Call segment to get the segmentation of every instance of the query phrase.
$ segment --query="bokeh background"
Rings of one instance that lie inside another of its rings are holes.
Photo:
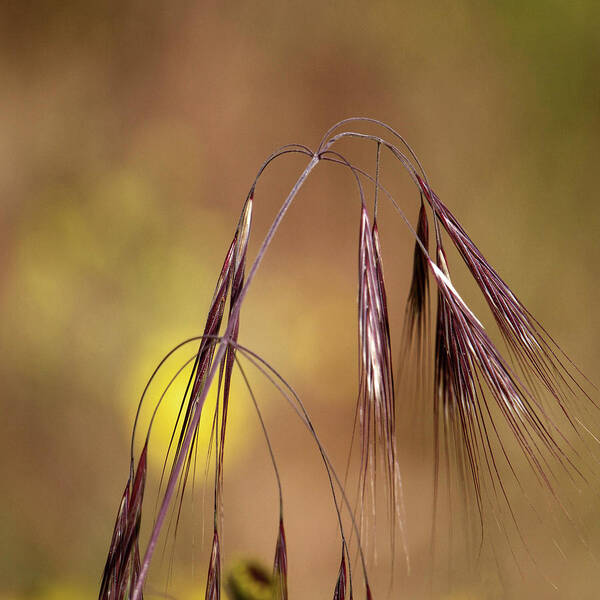
[[[594,1],[410,2],[135,2],[4,1],[0,9],[0,378],[0,599],[50,599],[95,597],[128,467],[129,436],[138,397],[155,364],[170,347],[201,330],[216,278],[249,186],[262,159],[280,145],[295,141],[314,147],[327,127],[346,116],[365,115],[385,120],[405,134],[424,163],[432,183],[496,267],[582,369],[598,384],[599,335],[600,215],[596,178],[600,156],[600,4]],[[306,185],[276,239],[244,307],[240,340],[266,357],[300,390],[341,472],[351,432],[356,382],[356,250],[359,206],[348,174],[322,165]],[[596,597],[598,574],[585,546],[568,534],[563,559],[544,558],[545,542],[530,538],[532,553],[542,553],[537,568],[519,554],[520,576],[505,548],[494,558],[458,559],[437,578],[429,555],[431,460],[414,442],[402,450],[413,571],[408,577],[399,563],[394,598]],[[337,570],[339,546],[325,480],[310,440],[273,391],[252,375],[281,467],[287,508],[291,589],[297,598],[331,597]],[[277,522],[275,487],[255,415],[239,380],[226,472],[225,567],[239,555],[271,560]],[[201,468],[195,498],[175,549],[169,592],[178,598],[203,598],[207,541],[202,542]],[[401,221],[383,206],[383,241],[395,329],[399,332],[409,279],[412,242]],[[267,173],[258,188],[251,255],[305,160],[288,156]],[[600,545],[598,497],[585,488],[576,507],[592,549]],[[414,192],[386,161],[382,169],[396,182],[399,201],[413,221],[418,207]],[[387,569],[382,559],[374,568],[379,598],[387,592]],[[155,481],[161,465],[158,457],[151,464],[150,479]],[[158,566],[152,584],[159,590],[164,579]],[[347,146],[360,160],[374,156]]]

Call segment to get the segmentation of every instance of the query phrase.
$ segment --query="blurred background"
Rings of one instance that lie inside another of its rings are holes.
[[[599,335],[600,213],[595,173],[600,155],[600,4],[594,1],[412,2],[329,3],[48,1],[2,3],[0,10],[0,376],[3,382],[0,435],[0,599],[94,598],[97,592],[120,496],[127,478],[130,432],[139,396],[156,363],[175,343],[201,332],[218,273],[250,185],[261,162],[274,149],[291,141],[315,147],[329,126],[347,116],[371,116],[388,122],[407,138],[423,162],[433,186],[502,275],[580,367],[598,384]],[[240,341],[271,361],[301,393],[340,472],[344,470],[352,426],[356,388],[356,251],[359,211],[352,179],[336,166],[320,165],[300,194],[270,250],[243,310]],[[399,559],[393,598],[593,598],[597,592],[597,569],[590,557],[600,545],[598,496],[583,488],[573,517],[588,536],[589,549],[565,528],[561,557],[544,555],[549,545],[533,533],[527,543],[537,562],[504,549],[477,557],[430,556],[432,462],[423,441],[403,440],[401,466],[405,482],[411,574]],[[254,372],[250,376],[273,440],[284,484],[291,592],[295,598],[331,598],[339,563],[339,541],[325,477],[309,437],[274,391]],[[241,556],[271,562],[277,526],[276,488],[258,423],[242,381],[236,383],[227,457],[224,566]],[[164,570],[172,564],[168,593],[180,599],[204,598],[208,536],[202,534],[202,466],[192,502],[189,498],[176,549],[158,556],[148,589],[164,591]],[[399,337],[412,260],[412,242],[407,228],[391,210],[382,205],[382,237],[394,329]],[[306,160],[301,155],[282,158],[266,173],[257,190],[250,258]],[[382,169],[411,221],[417,219],[418,197],[394,164],[384,158]],[[384,552],[373,569],[377,597],[386,597],[389,574]],[[349,143],[340,147],[372,170],[375,150]],[[156,482],[161,466],[159,453],[150,461],[150,483]],[[157,426],[156,443],[168,441],[168,426]],[[154,503],[150,497],[143,533],[146,537]],[[189,357],[184,353],[174,361],[170,374]]]

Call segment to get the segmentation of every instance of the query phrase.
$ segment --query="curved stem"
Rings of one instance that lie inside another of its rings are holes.
[[[350,123],[360,122],[374,124],[388,131],[401,142],[415,161],[424,177],[427,182],[427,175],[421,163],[416,154],[402,135],[397,131],[386,123],[379,120],[368,117],[351,117],[340,121],[330,128],[324,135],[317,151],[319,154],[324,146],[325,148],[327,139],[334,131],[343,125]],[[327,144],[329,146],[329,140]]]
[[[423,175],[423,179],[418,175],[417,170],[405,154],[393,144],[378,136],[349,131],[344,131],[330,139],[326,146],[327,149],[341,139],[347,137],[371,140],[383,145],[402,163],[419,189],[427,195],[431,193],[431,188],[426,175],[416,156],[406,142],[401,138],[406,147],[408,148],[411,155],[416,161]],[[436,242],[441,246],[441,232],[439,224],[439,219],[435,208],[431,202],[430,204],[434,217],[434,227],[436,238]]]
[[[226,351],[227,344],[222,339],[213,358],[213,363],[195,405],[189,428],[183,440],[178,457],[171,471],[161,506],[148,543],[141,565],[138,579],[132,595],[132,600],[140,600],[144,583],[147,576],[150,563],[180,474],[196,428],[199,422],[202,410],[208,391]],[[229,338],[234,328],[238,318],[243,300],[262,260],[283,218],[301,187],[311,172],[319,162],[319,155],[314,155],[292,188],[269,229],[253,263],[250,269],[245,283],[231,312],[226,330],[223,338]]]
[[[321,154],[328,151],[331,145],[343,137],[361,137],[374,140],[388,148],[404,165],[414,177],[418,177],[409,159],[397,148],[381,138],[346,131],[326,142],[332,131],[346,122],[357,121],[371,122],[383,127],[398,137],[404,144],[419,166],[426,180],[426,176],[416,156],[400,135],[388,126],[378,121],[364,118],[351,118],[337,124],[326,133],[316,153],[312,154],[307,147],[299,145],[284,146],[271,155],[260,168],[249,192],[248,197],[252,196],[259,177],[267,166],[277,157],[287,153],[299,153],[311,155],[311,159],[295,183],[281,207],[269,229],[249,270],[246,280],[230,313],[227,327],[214,356],[211,368],[208,373],[201,392],[194,402],[193,412],[187,432],[180,446],[180,451],[172,468],[159,511],[141,564],[139,576],[131,600],[139,600],[153,554],[180,474],[195,433],[209,389],[227,349],[231,335],[238,320],[242,304],[250,285],[281,222],[298,192],[321,158]],[[344,163],[356,173],[354,168],[343,159]],[[362,196],[362,187],[358,181]],[[165,357],[157,369],[164,363]],[[136,423],[139,415],[139,406]]]
[[[353,530],[356,534],[361,565],[365,580],[368,586],[368,578],[365,559],[362,545],[360,532],[349,500],[346,494],[345,489],[328,455],[319,438],[305,405],[293,387],[284,379],[282,375],[261,357],[247,348],[236,344],[237,349],[241,351],[252,364],[271,382],[287,401],[307,428],[314,440],[324,463],[329,480],[343,544],[347,548],[348,547],[341,519],[341,512],[333,484],[334,480],[340,490],[342,500],[349,512]]]
[[[279,471],[270,439],[264,420],[254,393],[250,385],[247,375],[238,358],[234,355],[235,361],[241,373],[255,408],[266,443],[274,471],[278,488],[279,500],[279,505],[280,519],[283,519],[283,499],[282,486]]]
[[[378,189],[385,194],[409,229],[419,247],[428,258],[430,258],[429,253],[419,238],[416,231],[390,192],[381,184],[377,184]],[[325,155],[341,156],[337,152],[327,151],[321,156],[321,160],[342,166],[351,169],[355,174],[358,173],[372,182],[375,183],[376,179],[365,171],[348,162],[346,159],[342,160],[337,158],[330,158]]]
[[[165,362],[180,348],[194,341],[198,341],[211,336],[201,336],[194,336],[181,342],[171,349],[160,361],[149,378],[139,399],[133,426],[130,449],[131,460],[133,464],[134,452],[134,445],[135,435],[141,411],[142,405],[150,385]],[[162,396],[152,416],[152,417],[147,435],[147,440],[149,435],[152,422],[155,413],[162,399]]]

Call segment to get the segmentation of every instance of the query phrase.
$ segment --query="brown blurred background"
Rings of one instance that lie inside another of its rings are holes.
[[[0,11],[0,316],[2,410],[0,425],[0,599],[46,599],[95,597],[128,464],[129,434],[139,393],[159,358],[178,341],[200,332],[218,272],[249,186],[262,159],[281,144],[297,142],[315,147],[326,128],[346,116],[363,115],[385,120],[402,132],[422,159],[434,187],[518,294],[597,384],[600,210],[595,176],[600,155],[600,4],[594,1],[412,2],[108,2],[3,2]],[[270,360],[301,392],[342,473],[352,424],[356,379],[356,249],[359,210],[350,178],[336,167],[321,165],[299,196],[256,279],[243,314],[240,340]],[[596,597],[598,574],[583,544],[567,540],[564,559],[542,558],[538,570],[524,559],[522,577],[506,553],[444,568],[442,582],[431,576],[429,546],[431,461],[408,443],[401,459],[405,479],[412,574],[399,566],[394,598]],[[287,506],[291,590],[297,599],[331,597],[340,550],[325,481],[309,439],[272,390],[252,375],[279,458]],[[275,541],[277,512],[274,482],[248,397],[242,392],[232,421],[226,488],[225,567],[235,556],[256,556],[269,563]],[[203,598],[206,548],[201,542],[201,509],[196,508],[180,534],[169,592],[179,598]],[[399,331],[409,278],[412,244],[405,225],[383,206],[383,242],[395,330]],[[306,160],[287,156],[267,172],[258,189],[251,252],[255,252],[272,216]],[[585,489],[576,508],[593,546],[599,547],[597,498]],[[416,196],[389,160],[383,164],[411,221],[417,216]],[[375,568],[378,597],[386,597],[387,575],[383,558]],[[344,148],[362,159],[374,157],[349,143]],[[154,481],[160,468],[158,459],[151,463]],[[157,569],[152,585],[165,584]],[[531,551],[545,551],[533,537]]]

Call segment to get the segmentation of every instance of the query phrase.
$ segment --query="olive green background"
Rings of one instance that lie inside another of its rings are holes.
[[[600,215],[597,180],[600,151],[600,5],[594,1],[457,2],[102,2],[5,2],[0,9],[0,333],[2,383],[0,432],[0,599],[89,598],[95,596],[128,466],[129,435],[138,396],[157,361],[174,344],[201,331],[216,278],[250,183],[263,158],[280,145],[296,141],[314,147],[330,124],[351,115],[373,116],[397,128],[419,153],[433,186],[515,291],[593,381],[598,382],[599,337]],[[240,341],[264,355],[300,390],[341,472],[351,433],[356,385],[356,247],[359,212],[352,180],[335,167],[320,165],[292,208],[254,284],[243,312]],[[530,535],[531,552],[541,557],[537,568],[519,554],[520,576],[505,548],[496,559],[435,558],[444,568],[430,567],[431,460],[408,444],[400,460],[406,487],[411,575],[398,562],[394,598],[595,598],[598,573],[584,546],[568,533],[563,559],[545,558],[546,543]],[[253,374],[282,471],[288,531],[291,593],[297,598],[331,597],[339,561],[339,542],[325,480],[309,438],[270,388]],[[255,415],[242,392],[232,414],[226,478],[225,567],[239,555],[271,562],[277,527],[276,492]],[[198,498],[179,536],[169,592],[182,599],[203,597],[208,534],[203,537]],[[382,209],[382,234],[394,329],[399,335],[411,264],[412,243],[407,228],[385,205]],[[287,156],[267,172],[257,191],[250,257],[305,160]],[[586,487],[575,507],[593,553],[600,547],[598,499]],[[418,197],[388,159],[381,168],[397,184],[398,200],[413,221]],[[385,597],[388,576],[384,553],[374,569],[378,597]],[[344,146],[364,162],[374,154]],[[151,463],[151,481],[160,473],[158,458]],[[154,499],[150,497],[146,516],[151,521]],[[154,587],[166,580],[156,569]]]

